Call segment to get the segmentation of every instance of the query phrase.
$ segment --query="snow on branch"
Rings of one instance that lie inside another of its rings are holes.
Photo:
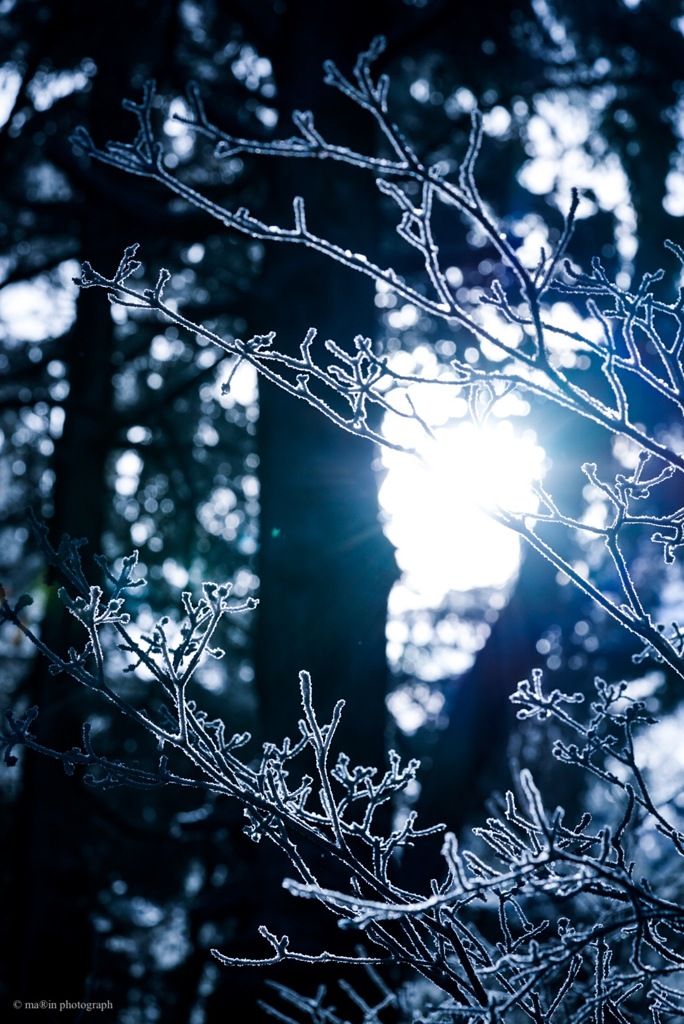
[[[264,924],[258,930],[268,946],[262,959],[212,953],[223,966],[267,966],[287,961],[358,965],[379,982],[382,1009],[398,1006],[402,994],[383,988],[376,969],[391,963],[413,969],[440,994],[438,1005],[422,1019],[428,1024],[445,1020],[531,1020],[582,1023],[589,985],[597,1006],[607,1009],[632,997],[652,1001],[678,998],[671,982],[684,965],[684,908],[668,894],[667,875],[643,878],[634,873],[633,856],[647,822],[676,859],[684,855],[684,835],[675,817],[655,802],[635,754],[637,733],[654,724],[642,702],[630,698],[627,686],[596,680],[597,699],[586,712],[581,695],[545,690],[541,672],[521,682],[512,698],[520,718],[556,722],[569,739],[558,739],[553,752],[560,762],[585,770],[612,791],[617,820],[592,827],[590,814],[569,826],[561,809],[549,810],[528,768],[517,771],[512,789],[462,844],[440,824],[419,827],[415,811],[395,825],[375,813],[381,805],[397,800],[420,768],[416,760],[406,764],[391,750],[386,770],[354,764],[334,746],[344,702],[339,701],[328,723],[317,718],[309,673],[300,672],[301,716],[298,739],[264,743],[261,759],[255,761],[248,734],[232,734],[223,721],[209,718],[196,701],[193,679],[205,658],[221,656],[213,640],[225,615],[246,612],[253,603],[232,604],[229,585],[204,584],[199,599],[182,594],[183,613],[172,641],[167,617],[146,632],[137,629],[128,600],[138,585],[135,554],[124,559],[116,571],[102,558],[96,560],[109,593],[89,581],[81,556],[82,545],[67,538],[54,548],[43,525],[33,520],[45,557],[65,582],[61,598],[78,619],[85,636],[84,648],[63,659],[34,636],[19,614],[22,604],[1,603],[2,617],[30,638],[52,670],[91,690],[144,730],[156,751],[149,766],[101,755],[86,722],[81,746],[63,752],[46,746],[34,733],[37,708],[18,716],[8,711],[1,742],[6,763],[12,767],[19,747],[58,759],[68,774],[82,771],[93,786],[183,786],[238,801],[244,810],[247,836],[276,844],[296,874],[283,883],[292,896],[324,904],[341,926],[364,936],[356,954],[328,949],[302,953]],[[443,876],[425,889],[408,890],[398,876],[401,851],[442,838]],[[134,707],[122,690],[117,650],[124,653],[128,669],[152,677],[147,697]],[[183,775],[163,754],[172,748],[189,766]],[[280,996],[306,1010],[309,1004],[284,987]],[[609,767],[611,758],[622,766],[619,775]]]
[[[388,411],[413,422],[429,435],[415,398],[422,386],[436,386],[472,396],[471,409],[482,409],[481,395],[486,394],[484,419],[501,398],[515,390],[533,403],[550,403],[635,446],[649,474],[648,488],[633,479],[627,489],[605,483],[604,492],[615,513],[613,521],[597,531],[583,519],[565,514],[540,484],[541,510],[520,514],[495,509],[494,516],[519,534],[644,643],[644,649],[684,676],[679,624],[668,631],[645,606],[629,571],[621,540],[635,528],[647,532],[670,564],[682,548],[684,509],[678,505],[646,513],[633,507],[653,492],[666,493],[665,480],[684,474],[684,457],[674,436],[653,430],[631,411],[635,385],[660,402],[676,421],[684,409],[684,291],[671,303],[655,293],[664,271],[646,274],[634,289],[612,282],[597,258],[589,274],[575,269],[568,255],[580,195],[575,190],[557,246],[533,267],[526,266],[504,223],[493,215],[477,188],[477,159],[483,143],[482,117],[474,112],[469,144],[456,176],[443,163],[423,159],[392,118],[388,105],[388,77],[374,72],[385,42],[379,37],[359,58],[349,78],[334,63],[325,64],[325,82],[342,93],[361,116],[372,116],[391,149],[391,158],[362,153],[325,140],[309,111],[292,114],[298,136],[267,141],[229,136],[209,120],[197,85],[188,87],[189,114],[179,120],[215,144],[216,159],[248,153],[260,158],[329,160],[354,165],[370,175],[398,213],[398,242],[421,255],[423,277],[409,280],[310,227],[302,197],[293,196],[293,223],[289,226],[270,225],[246,210],[217,204],[166,165],[156,115],[158,100],[153,83],[146,85],[141,101],[125,103],[139,124],[133,143],[108,142],[101,148],[81,130],[73,140],[93,158],[132,173],[150,177],[224,225],[256,239],[302,245],[317,250],[347,268],[364,274],[442,324],[454,341],[455,355],[436,374],[399,372],[383,350],[362,336],[316,343],[315,324],[303,340],[298,357],[279,351],[275,332],[245,340],[226,339],[182,314],[182,297],[164,298],[171,273],[162,269],[153,288],[135,287],[142,268],[132,245],[112,278],[84,264],[81,285],[106,288],[112,302],[154,311],[184,329],[213,343],[232,360],[227,386],[241,361],[250,362],[264,378],[313,407],[342,429],[381,445],[391,445],[376,423]],[[479,301],[467,301],[451,283],[437,243],[443,219],[461,216],[489,240],[501,263],[489,287],[480,289]],[[573,559],[548,530],[557,525],[567,534],[591,533],[602,542],[617,575],[618,595],[576,571]],[[569,329],[558,312],[568,296],[583,309],[579,328]],[[665,245],[684,264],[684,251],[674,242]],[[477,362],[468,356],[475,345]]]
[[[416,1018],[432,1024],[448,1021],[552,1024],[629,1021],[646,1006],[657,1024],[683,1016],[684,910],[672,896],[668,872],[643,873],[643,836],[657,837],[660,863],[681,865],[684,841],[677,805],[656,801],[637,755],[637,739],[654,721],[623,684],[595,680],[596,698],[588,708],[578,695],[546,690],[541,672],[519,683],[513,698],[520,720],[555,724],[555,759],[600,781],[616,814],[594,827],[589,813],[570,825],[562,809],[549,810],[530,770],[517,770],[509,793],[494,801],[488,821],[462,840],[409,811],[388,824],[385,810],[400,803],[420,768],[390,750],[385,768],[354,764],[335,746],[343,701],[325,723],[316,714],[311,677],[301,670],[299,736],[265,743],[259,755],[244,756],[251,740],[198,707],[195,680],[206,659],[222,657],[221,632],[227,615],[249,612],[255,602],[233,603],[229,584],[204,583],[200,595],[182,594],[179,620],[162,617],[147,632],[136,625],[133,592],[141,585],[135,552],[114,568],[103,557],[96,560],[102,579],[91,581],[82,561],[83,542],[64,537],[54,548],[43,523],[32,522],[44,558],[64,581],[59,597],[82,630],[83,645],[60,655],[26,624],[22,611],[31,598],[11,602],[0,592],[0,620],[26,635],[53,673],[68,677],[126,717],[156,748],[145,767],[101,754],[86,722],[80,748],[53,750],[34,733],[37,709],[7,714],[1,742],[7,766],[15,765],[20,747],[57,759],[68,773],[82,772],[93,786],[185,786],[240,802],[249,838],[275,843],[295,874],[284,885],[294,897],[324,905],[343,928],[359,931],[364,943],[355,957],[328,948],[312,954],[291,949],[289,937],[262,926],[263,960],[214,955],[227,966],[303,962],[356,963],[378,983],[375,1006],[348,989],[365,1022],[376,1024],[406,1007],[406,992],[388,990],[375,969],[389,962],[417,971],[435,998]],[[217,203],[166,161],[154,83],[147,83],[140,102],[125,102],[138,127],[134,141],[98,144],[81,128],[73,136],[77,148],[104,164],[153,181],[227,228],[256,239],[315,249],[346,269],[362,273],[440,324],[455,352],[437,371],[398,369],[386,351],[366,337],[319,340],[313,324],[295,355],[279,350],[275,331],[246,340],[227,338],[185,315],[182,295],[169,297],[171,273],[163,268],[149,287],[134,244],[111,276],[85,262],[79,283],[105,289],[111,302],[151,312],[216,346],[227,360],[227,388],[242,361],[296,399],[305,401],[342,429],[381,446],[391,444],[377,426],[379,415],[392,412],[430,432],[419,412],[421,389],[439,387],[469,400],[475,421],[485,422],[504,398],[518,392],[534,406],[556,407],[637,453],[631,466],[603,466],[588,453],[582,458],[583,497],[571,507],[539,482],[535,508],[490,510],[642,643],[635,660],[653,659],[684,679],[684,628],[649,605],[632,563],[629,535],[643,538],[670,568],[684,548],[684,508],[680,499],[684,457],[675,430],[656,429],[637,411],[657,404],[663,424],[679,423],[684,406],[684,290],[666,302],[659,269],[629,287],[612,280],[598,259],[584,272],[568,256],[580,197],[574,192],[556,247],[529,267],[517,243],[478,191],[477,161],[484,143],[482,117],[475,111],[468,146],[456,173],[421,154],[390,113],[387,76],[375,70],[384,42],[378,37],[346,76],[334,63],[325,64],[325,81],[379,127],[388,156],[359,152],[326,139],[310,111],[293,112],[294,136],[267,141],[231,136],[209,120],[198,87],[188,88],[187,128],[214,143],[216,161],[244,154],[265,159],[304,159],[351,165],[371,176],[394,218],[397,243],[419,257],[420,272],[410,279],[316,229],[301,197],[293,194],[291,221],[272,225],[244,208]],[[473,297],[456,288],[439,247],[445,224],[478,229],[497,256],[494,278]],[[443,875],[409,891],[398,869],[402,855],[440,839]],[[339,1022],[322,991],[310,1000],[279,985],[279,996],[311,1021]],[[613,578],[592,571],[564,541],[569,537],[600,549]],[[123,684],[130,678],[145,678],[150,697],[133,705]],[[558,310],[571,298],[581,326],[570,326]],[[604,516],[592,518],[585,492],[599,496]],[[666,248],[684,266],[684,249],[669,241]],[[276,1019],[293,1019],[271,1007]]]
[[[582,470],[614,512],[601,528],[581,517],[564,514],[541,483],[536,486],[541,508],[516,513],[503,508],[490,509],[490,514],[525,539],[615,619],[644,642],[644,649],[684,678],[681,630],[676,622],[670,631],[643,606],[622,542],[636,527],[661,548],[664,562],[670,565],[684,545],[684,505],[642,512],[643,503],[683,471],[684,458],[674,445],[654,437],[645,426],[631,422],[623,374],[637,374],[647,386],[679,407],[683,397],[672,367],[676,352],[681,365],[682,344],[653,346],[668,369],[668,383],[636,359],[636,326],[646,325],[645,344],[654,338],[652,285],[659,275],[652,275],[633,293],[609,283],[598,261],[590,278],[577,274],[561,282],[563,289],[592,294],[587,311],[602,322],[617,321],[621,330],[632,338],[632,356],[618,356],[611,329],[610,342],[602,345],[576,334],[567,339],[581,352],[591,353],[615,399],[614,407],[607,403],[605,385],[600,397],[590,392],[596,376],[581,370],[576,381],[561,366],[542,372],[536,360],[504,343],[511,355],[490,369],[473,366],[457,356],[446,372],[399,372],[385,354],[376,350],[370,340],[357,335],[351,351],[330,338],[321,348],[333,358],[326,364],[318,353],[315,328],[310,328],[295,357],[277,349],[275,332],[245,340],[222,338],[198,322],[188,319],[163,293],[171,274],[163,269],[154,288],[136,287],[130,282],[141,269],[136,246],[130,246],[111,279],[84,264],[80,285],[106,288],[111,300],[131,307],[156,311],[177,325],[210,341],[233,360],[224,389],[243,360],[252,364],[263,377],[313,407],[344,430],[375,443],[417,454],[391,441],[375,426],[379,414],[390,412],[418,425],[427,436],[431,430],[420,416],[414,399],[423,387],[436,386],[458,393],[469,391],[474,417],[484,422],[502,397],[516,390],[533,398],[543,398],[639,445],[637,467],[629,476],[617,471],[614,484],[598,479],[596,465],[587,462]],[[555,526],[577,535],[589,534],[601,541],[616,571],[617,597],[578,572],[562,547],[541,535],[540,529]],[[501,286],[496,283],[486,301],[499,310],[505,321],[527,324],[510,306]],[[677,321],[677,332],[684,335],[680,299],[672,305],[658,301],[658,312]],[[542,316],[542,329],[552,339],[558,331]],[[599,313],[596,304],[598,295],[609,298],[610,306]],[[415,244],[422,244],[418,228],[405,227]],[[420,307],[422,297],[416,291],[411,300]],[[488,329],[481,340],[492,338]]]

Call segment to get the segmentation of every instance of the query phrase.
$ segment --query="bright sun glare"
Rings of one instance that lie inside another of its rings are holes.
[[[380,502],[387,520],[386,533],[397,549],[397,559],[403,574],[402,586],[414,592],[421,606],[436,608],[450,591],[506,587],[519,570],[520,544],[517,537],[486,514],[497,505],[513,511],[533,511],[538,506],[531,484],[541,477],[545,455],[532,430],[515,428],[510,419],[495,420],[479,427],[467,420],[439,428],[421,444],[421,459],[387,449],[383,454],[386,475],[380,490]]]

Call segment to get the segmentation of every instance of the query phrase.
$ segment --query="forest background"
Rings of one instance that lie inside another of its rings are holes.
[[[182,97],[189,81],[197,82],[210,117],[229,132],[267,141],[290,133],[290,111],[312,108],[327,136],[367,152],[378,142],[373,131],[322,80],[323,59],[348,69],[379,32],[388,39],[379,67],[391,74],[396,119],[424,153],[463,156],[476,103],[490,119],[479,167],[479,188],[501,215],[535,240],[546,222],[558,235],[572,186],[582,189],[583,206],[571,256],[582,267],[599,254],[610,274],[629,281],[664,264],[663,239],[676,239],[684,204],[681,4],[668,2],[492,3],[464,12],[448,2],[358,4],[162,2],[124,0],[105,14],[85,3],[6,0],[0,5],[2,216],[0,247],[2,580],[7,595],[33,594],[32,618],[49,646],[67,646],[71,628],[24,512],[27,505],[48,522],[53,539],[67,533],[114,558],[137,546],[154,590],[155,614],[176,606],[179,590],[205,579],[233,579],[237,597],[259,596],[257,613],[231,622],[226,659],[204,681],[204,704],[262,741],[297,731],[299,670],[310,670],[325,714],[342,695],[348,703],[339,742],[354,761],[382,764],[388,742],[422,761],[420,814],[462,832],[480,819],[490,790],[506,786],[509,757],[534,757],[538,737],[519,733],[508,699],[517,681],[544,666],[558,686],[581,690],[596,673],[637,677],[634,642],[532,551],[506,586],[448,592],[436,607],[403,608],[390,668],[387,661],[387,601],[401,574],[379,515],[378,490],[384,473],[377,452],[270,385],[245,378],[223,397],[217,352],[155,319],[128,316],[107,303],[99,289],[79,290],[73,283],[84,260],[113,273],[125,246],[138,241],[148,266],[169,265],[186,314],[236,338],[277,331],[279,345],[295,353],[310,327],[341,342],[361,333],[397,351],[440,350],[440,330],[425,317],[400,316],[371,282],[302,247],[273,247],[231,233],[158,187],[90,161],[70,139],[80,125],[98,140],[131,138],[135,125],[121,98],[137,99],[150,77],[166,98]],[[265,992],[262,972],[220,969],[208,959],[210,945],[237,956],[260,952],[259,923],[293,922],[279,862],[243,837],[241,810],[173,791],[97,791],[30,754],[2,775],[5,999],[111,999],[121,1022],[218,1020],[230,1003],[250,1006]],[[409,279],[416,272],[373,189],[355,170],[311,162],[236,157],[215,168],[169,119],[166,134],[204,194],[278,219],[300,191],[320,234],[335,237],[353,223],[357,250],[379,255]],[[16,632],[4,631],[2,684],[5,706],[41,708],[41,734],[61,750],[77,744],[86,717],[107,749],[141,757],[136,738],[67,680],[51,676]],[[533,423],[562,488],[577,488],[571,472],[597,438],[557,411]],[[469,290],[488,274],[471,236],[441,246]],[[549,762],[539,769],[557,804],[579,807],[578,778]],[[462,671],[444,669],[443,651],[466,635]],[[669,688],[658,709],[677,725],[678,695]],[[275,979],[312,987],[290,963]],[[387,712],[389,707],[413,709],[410,729]],[[315,945],[324,918],[295,938]]]

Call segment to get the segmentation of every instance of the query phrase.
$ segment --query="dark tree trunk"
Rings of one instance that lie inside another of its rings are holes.
[[[13,956],[16,960],[17,994],[23,999],[78,1000],[86,997],[89,971],[92,959],[90,918],[98,867],[87,862],[89,804],[78,780],[66,776],[53,761],[31,753],[23,760],[22,789],[15,839],[16,860]],[[99,294],[83,293],[79,298],[78,317],[66,341],[64,356],[71,390],[66,406],[64,431],[56,446],[54,515],[50,524],[54,539],[66,534],[89,539],[88,558],[100,545],[105,520],[104,489],[105,458],[110,447],[110,416],[112,407],[111,358],[113,326],[109,310]],[[89,704],[70,679],[51,676],[43,659],[38,657],[25,687],[28,701],[40,708],[39,733],[48,745],[63,751],[81,743],[80,726]],[[52,588],[41,634],[47,645],[65,655],[69,644],[81,650],[86,638],[57,597],[55,584]],[[55,954],[61,947],[70,951],[63,959]]]
[[[93,856],[102,837],[93,818],[93,799],[76,777],[67,777],[54,761],[31,753],[23,758],[21,788],[12,835],[13,869],[9,962],[13,996],[26,1001],[78,1001],[94,997],[92,986],[97,984],[92,918],[103,865]],[[78,294],[76,321],[63,340],[59,358],[65,363],[70,390],[64,405],[65,416],[63,434],[55,443],[53,515],[49,524],[53,544],[64,534],[89,541],[83,555],[89,572],[93,553],[101,551],[110,494],[105,482],[106,463],[114,445],[113,374],[114,325],[108,303],[101,292],[94,290]],[[151,62],[150,37],[163,46],[164,27],[174,6],[166,4],[146,19],[142,5],[132,0],[129,11],[93,24],[93,8],[76,1],[51,10],[50,32],[39,39],[46,51],[36,54],[36,63],[77,61],[86,53],[96,62],[95,107],[105,131],[124,137],[130,128],[130,117],[121,110],[121,97],[129,94],[132,74],[141,48]],[[40,707],[37,732],[46,745],[62,751],[81,743],[81,724],[91,710],[90,701],[71,679],[52,676],[39,655],[21,690],[28,704]],[[72,233],[79,256],[102,268],[116,266],[123,248],[140,233],[119,209],[100,200],[94,205],[77,192],[70,209]],[[64,655],[71,644],[81,650],[87,637],[58,599],[54,579],[40,633],[46,645]],[[64,131],[64,119],[57,124]]]
[[[311,671],[316,705],[325,720],[339,697],[348,700],[347,722],[343,721],[340,738],[352,757],[383,764],[385,731],[385,625],[388,593],[396,574],[392,550],[378,522],[377,482],[372,466],[372,447],[340,431],[312,409],[264,383],[260,388],[259,448],[261,488],[260,610],[256,642],[256,678],[261,701],[264,738],[274,740],[297,732],[299,670]],[[369,153],[376,145],[372,119],[322,82],[321,58],[334,58],[348,74],[357,56],[382,25],[383,4],[370,12],[357,4],[331,6],[303,2],[288,8],[273,58],[281,110],[315,109],[318,126],[330,139],[341,139]],[[319,254],[294,246],[269,248],[258,314],[250,325],[260,332],[276,330],[278,347],[294,354],[311,326],[317,329],[318,358],[325,359],[323,344],[327,337],[348,348],[356,335],[374,336],[373,286],[370,280],[336,267]],[[329,169],[323,162],[281,161],[273,172],[277,215],[290,220],[292,196],[305,196],[310,226],[318,233],[371,253],[377,244],[378,211],[377,192],[362,173],[338,165]]]

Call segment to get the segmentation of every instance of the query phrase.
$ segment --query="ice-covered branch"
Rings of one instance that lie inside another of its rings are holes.
[[[418,827],[415,811],[394,827],[377,818],[376,808],[399,797],[416,776],[418,762],[403,763],[391,750],[386,771],[353,764],[343,752],[332,756],[342,701],[325,724],[316,715],[310,676],[301,672],[299,740],[265,744],[259,765],[241,756],[250,736],[231,732],[221,720],[211,720],[189,694],[203,659],[222,655],[214,640],[224,616],[250,607],[229,602],[229,585],[205,584],[198,600],[182,595],[183,617],[174,628],[167,617],[146,633],[138,630],[126,603],[138,585],[135,556],[126,557],[116,571],[102,558],[97,560],[111,594],[89,581],[80,544],[67,538],[55,549],[42,526],[35,523],[42,549],[53,568],[66,580],[62,598],[87,635],[85,647],[64,659],[36,638],[20,617],[26,602],[2,603],[2,618],[23,630],[52,668],[109,701],[148,735],[158,749],[147,765],[100,754],[86,722],[80,748],[53,750],[33,733],[37,710],[7,715],[2,740],[6,764],[14,766],[18,747],[57,759],[69,774],[83,770],[91,783],[106,788],[123,785],[147,788],[176,785],[239,801],[245,812],[247,835],[276,844],[298,876],[283,883],[292,895],[323,903],[343,927],[362,931],[369,949],[354,955],[331,948],[303,953],[290,949],[290,937],[259,928],[273,952],[260,959],[213,954],[225,966],[270,965],[290,960],[311,964],[355,964],[371,970],[389,963],[416,970],[442,993],[442,1007],[456,1020],[496,1020],[501,1008],[528,1016],[546,1006],[544,1021],[581,1023],[588,974],[599,950],[610,950],[617,967],[606,967],[595,997],[608,1007],[620,991],[641,999],[684,966],[684,911],[655,880],[635,876],[631,855],[647,820],[676,856],[684,855],[684,833],[655,801],[636,756],[635,733],[653,723],[640,702],[629,699],[626,686],[596,681],[598,699],[583,719],[581,696],[543,689],[541,672],[520,683],[513,697],[520,719],[555,720],[575,742],[557,741],[554,752],[559,761],[583,768],[617,793],[619,817],[591,831],[589,814],[569,828],[562,810],[549,811],[530,771],[522,768],[500,807],[474,832],[472,845],[460,843],[441,826]],[[442,833],[443,880],[409,890],[395,879],[399,851]],[[151,676],[153,692],[135,708],[123,693],[113,634],[128,663],[124,671]],[[181,775],[162,752],[167,747],[184,756],[190,771]],[[618,484],[624,492],[654,484],[637,473]],[[632,780],[616,775],[610,760],[619,762]],[[548,908],[559,908],[552,926]]]
[[[386,356],[375,352],[368,338],[356,337],[352,352],[330,339],[323,348],[334,360],[325,364],[315,348],[316,332],[312,327],[301,345],[299,357],[278,351],[275,333],[246,340],[222,338],[199,323],[188,321],[175,305],[164,302],[163,288],[169,274],[162,272],[156,288],[134,288],[129,280],[140,268],[135,246],[129,248],[112,278],[104,277],[86,264],[81,284],[107,288],[113,300],[158,311],[181,327],[206,338],[234,359],[233,371],[242,359],[253,364],[260,374],[296,398],[303,399],[342,429],[386,447],[402,448],[376,429],[377,416],[369,416],[371,409],[382,414],[390,411],[429,429],[419,417],[412,396],[427,386],[441,386],[457,393],[488,387],[491,395],[488,413],[500,396],[512,389],[552,401],[568,410],[636,443],[641,451],[634,475],[617,474],[615,486],[602,485],[588,461],[584,468],[594,486],[601,490],[613,509],[613,519],[602,528],[564,513],[556,507],[550,494],[539,485],[540,509],[516,513],[503,509],[491,511],[500,522],[514,530],[629,631],[637,635],[654,655],[683,677],[684,667],[678,627],[669,635],[647,610],[632,578],[621,539],[636,528],[650,532],[651,540],[662,547],[665,563],[671,563],[684,544],[684,508],[680,506],[650,514],[632,508],[636,502],[644,503],[655,491],[682,471],[683,457],[673,444],[664,443],[643,425],[631,423],[625,389],[619,375],[620,366],[634,370],[633,361],[619,361],[614,346],[592,348],[602,358],[603,374],[615,399],[614,408],[591,394],[585,384],[573,382],[562,368],[543,374],[528,357],[511,348],[504,369],[488,370],[454,359],[448,373],[426,374],[398,372]],[[601,584],[581,575],[563,549],[540,533],[540,527],[559,526],[578,535],[592,535],[603,542],[617,573],[620,596],[616,601]],[[636,296],[619,292],[624,308],[642,307],[650,293],[643,287]],[[509,320],[512,313],[500,288],[494,288],[492,300]],[[597,264],[593,272],[602,288],[604,276]],[[676,305],[661,308],[671,316],[676,316]],[[410,217],[420,222],[420,214],[411,208]],[[405,228],[420,233],[421,227]],[[643,478],[648,465],[650,477]]]
[[[296,953],[287,935],[260,928],[271,954],[258,961],[213,953],[222,964],[357,963],[370,971],[389,962],[416,971],[439,992],[439,1002],[419,1018],[427,1022],[574,1024],[642,1019],[646,1011],[662,1022],[681,1016],[684,913],[660,876],[642,878],[642,839],[647,830],[679,866],[684,844],[677,809],[657,802],[637,756],[637,736],[653,723],[644,706],[619,685],[596,680],[597,700],[586,710],[578,694],[544,690],[539,672],[519,684],[513,700],[521,720],[553,723],[560,733],[553,750],[558,762],[586,772],[608,790],[612,812],[594,828],[587,813],[572,827],[561,808],[550,811],[529,769],[521,769],[484,824],[460,840],[401,804],[420,767],[390,750],[385,768],[354,764],[335,747],[343,700],[326,723],[316,713],[311,678],[301,666],[299,736],[265,743],[259,758],[242,756],[251,738],[209,718],[192,695],[204,660],[221,657],[220,635],[226,616],[254,605],[231,603],[229,584],[204,583],[200,596],[183,593],[181,619],[160,618],[147,632],[137,627],[129,598],[136,587],[136,558],[129,555],[116,570],[100,558],[103,582],[91,583],[81,558],[82,543],[66,538],[54,549],[42,524],[33,522],[45,560],[62,576],[64,606],[83,631],[83,647],[57,653],[26,623],[24,598],[13,604],[1,593],[0,619],[26,635],[53,673],[66,676],[118,710],[159,748],[144,766],[100,754],[86,722],[80,747],[58,752],[34,734],[35,711],[8,714],[2,741],[7,765],[15,765],[20,747],[56,758],[68,772],[81,771],[97,785],[186,786],[238,801],[245,811],[247,836],[276,844],[294,871],[287,891],[325,906],[343,928],[360,930],[369,948],[352,957],[328,943],[321,952]],[[327,139],[310,111],[293,112],[294,136],[263,141],[229,135],[209,120],[198,87],[188,89],[187,129],[214,143],[216,161],[247,153],[259,160],[316,160],[323,175],[346,163],[372,178],[414,272],[408,277],[318,228],[299,194],[279,225],[205,194],[181,162],[167,161],[155,87],[148,83],[139,102],[125,103],[139,126],[134,141],[99,144],[80,129],[73,139],[94,160],[163,185],[171,193],[225,227],[251,238],[317,250],[342,268],[364,274],[435,322],[449,336],[451,356],[433,372],[400,368],[389,352],[365,337],[319,340],[313,324],[295,354],[279,350],[275,332],[243,340],[226,337],[185,315],[182,296],[169,297],[171,273],[163,268],[151,287],[140,283],[144,268],[130,245],[112,277],[84,263],[80,284],[105,289],[112,302],[155,314],[214,345],[227,358],[227,388],[242,361],[294,398],[305,401],[341,429],[379,445],[395,447],[376,424],[384,413],[399,415],[430,434],[418,396],[422,388],[444,388],[469,402],[474,421],[483,424],[507,395],[522,394],[535,409],[559,408],[572,419],[595,424],[615,447],[631,447],[631,468],[603,465],[588,451],[578,461],[602,515],[579,512],[539,482],[534,508],[490,510],[642,643],[643,651],[684,679],[684,628],[659,622],[630,563],[630,535],[657,545],[667,572],[684,548],[683,459],[678,430],[684,406],[684,288],[666,302],[659,269],[627,287],[612,280],[598,259],[584,273],[568,257],[580,196],[575,190],[557,244],[530,267],[524,250],[479,192],[477,161],[486,143],[481,113],[474,111],[468,145],[456,167],[422,154],[391,113],[387,76],[376,72],[384,41],[376,39],[347,75],[333,63],[325,64],[325,82],[378,127],[386,155],[360,152]],[[475,230],[495,257],[491,278],[473,292],[456,286],[443,252],[449,233]],[[406,883],[398,868],[407,848],[434,841],[442,837],[443,878]],[[286,1000],[314,1021],[338,1022],[321,994],[308,1000],[281,990]],[[403,1009],[386,991],[374,1007],[351,991],[366,1024],[378,1024],[385,1009]],[[127,697],[121,679],[143,681],[155,695],[134,705]],[[575,555],[588,542],[603,555],[600,574]],[[186,775],[170,769],[165,749],[186,760]],[[684,265],[684,249],[669,241],[666,248]],[[402,813],[390,823],[382,810],[397,806]],[[568,299],[578,315],[565,319]]]

